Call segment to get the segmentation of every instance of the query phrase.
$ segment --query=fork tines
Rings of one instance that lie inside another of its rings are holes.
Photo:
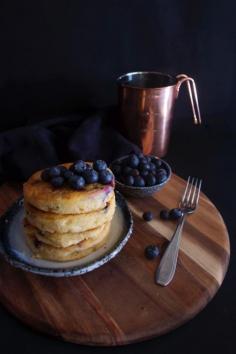
[[[197,207],[199,199],[201,188],[202,183],[202,179],[197,178],[188,176],[188,178],[186,187],[180,204],[181,208],[189,208],[194,209]]]

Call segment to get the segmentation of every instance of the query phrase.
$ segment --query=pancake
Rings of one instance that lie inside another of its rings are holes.
[[[86,213],[105,208],[106,204],[110,201],[114,194],[114,181],[112,185],[103,185],[98,183],[94,184],[86,185],[84,189],[76,191],[67,186],[60,188],[54,188],[50,183],[46,182],[41,179],[41,170],[32,175],[23,187],[24,198],[28,203],[41,210],[61,214],[73,214]],[[62,164],[68,168],[72,163]]]
[[[88,239],[93,239],[97,238],[100,234],[104,232],[105,229],[107,224],[104,224],[96,228],[82,232],[78,233],[57,233],[59,232],[51,233],[47,232],[43,233],[40,230],[33,226],[25,219],[24,224],[24,230],[25,234],[34,236],[37,240],[52,246],[55,247],[63,248],[68,247],[72,245],[77,244],[82,241]]]
[[[56,248],[41,242],[37,240],[37,238],[30,234],[26,234],[26,239],[27,243],[33,254],[35,258],[37,258],[55,261],[69,261],[82,258],[90,254],[98,249],[104,245],[107,239],[110,227],[110,223],[107,223],[103,231],[99,236],[94,239],[90,239],[84,240],[75,245],[64,248]]]
[[[94,211],[89,213],[77,214],[58,214],[50,212],[44,212],[25,202],[25,208],[26,218],[30,224],[34,226],[43,232],[55,233],[76,233],[81,232],[95,228],[104,224],[110,221],[114,215],[115,209],[115,196],[113,195],[112,199],[108,202],[106,207],[100,210]]]

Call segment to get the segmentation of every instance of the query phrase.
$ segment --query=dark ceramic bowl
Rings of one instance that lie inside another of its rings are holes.
[[[163,182],[159,184],[157,184],[153,186],[139,187],[129,186],[124,184],[116,179],[116,186],[117,190],[118,190],[125,195],[135,197],[147,197],[162,189],[167,183],[170,180],[171,176],[171,169],[168,163],[163,160],[156,157],[157,156],[149,155],[151,157],[162,161],[163,168],[167,171],[167,179]],[[110,170],[115,164],[118,164],[128,156],[128,155],[113,161],[110,166]]]

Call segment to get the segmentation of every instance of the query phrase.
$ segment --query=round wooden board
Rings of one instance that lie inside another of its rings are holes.
[[[122,345],[151,338],[169,332],[192,318],[204,308],[218,290],[224,278],[228,265],[230,254],[230,248],[228,234],[223,219],[215,207],[203,193],[201,196],[198,210],[188,218],[184,228],[176,274],[170,285],[165,288],[155,284],[154,277],[155,270],[160,260],[149,261],[144,258],[144,248],[150,244],[157,244],[163,251],[175,228],[175,223],[170,221],[162,222],[159,217],[160,209],[176,207],[186,182],[174,175],[165,188],[154,196],[146,199],[129,199],[129,203],[134,219],[134,231],[128,243],[119,255],[110,262],[98,269],[84,275],[70,278],[52,278],[36,275],[14,268],[1,259],[0,264],[0,301],[12,314],[33,328],[75,343],[91,345]],[[8,185],[0,187],[0,213],[4,212],[19,195],[19,191]],[[154,219],[148,223],[143,221],[141,216],[144,210],[151,210],[154,214]]]

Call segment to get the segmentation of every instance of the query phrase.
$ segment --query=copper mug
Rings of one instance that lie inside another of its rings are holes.
[[[117,79],[119,99],[120,119],[120,124],[121,130],[126,137],[140,147],[145,154],[152,154],[161,157],[165,156],[167,152],[169,142],[173,113],[174,103],[177,98],[182,83],[186,82],[188,90],[193,113],[194,123],[201,124],[201,117],[199,108],[197,92],[195,83],[193,79],[184,74],[177,75],[176,77],[166,74],[158,72],[132,72],[122,75]]]

